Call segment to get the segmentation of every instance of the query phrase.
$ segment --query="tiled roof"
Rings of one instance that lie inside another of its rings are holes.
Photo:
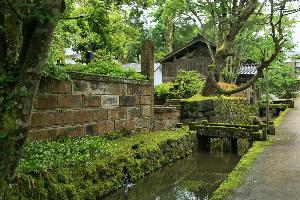
[[[238,74],[243,75],[253,75],[257,73],[257,69],[258,65],[254,63],[245,63],[241,65],[240,68],[240,73]]]

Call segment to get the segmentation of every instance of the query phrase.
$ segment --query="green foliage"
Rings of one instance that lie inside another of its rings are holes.
[[[269,71],[269,93],[279,97],[284,94],[288,91],[292,91],[296,88],[295,85],[297,81],[296,80],[296,76],[294,68],[291,66],[277,62],[278,63],[273,64],[268,71]],[[265,79],[262,79],[258,81],[258,85],[263,94],[264,92],[265,94],[265,83],[266,85]]]
[[[51,46],[52,47],[50,57],[53,56],[55,60],[63,60],[63,48],[71,47],[75,50],[83,53],[87,51],[93,51],[96,59],[117,60],[121,63],[134,62],[138,62],[140,51],[140,43],[143,31],[143,21],[140,19],[144,8],[150,5],[151,1],[98,1],[94,0],[80,1],[67,0],[68,8],[64,14],[64,18],[81,16],[83,17],[73,20],[60,20],[54,35],[54,39]]]
[[[76,71],[85,73],[89,73],[105,75],[112,76],[116,76],[124,78],[130,78],[138,80],[144,80],[147,78],[139,73],[138,74],[135,70],[128,68],[130,69],[125,69],[119,64],[115,62],[109,61],[103,61],[97,60],[99,61],[94,61],[90,63],[87,65],[82,64],[72,65],[68,65],[63,68],[67,71]]]
[[[26,158],[21,161],[21,172],[17,175],[17,179],[11,190],[11,197],[17,198],[21,195],[23,199],[55,199],[59,197],[61,199],[99,199],[110,192],[123,186],[124,182],[124,169],[126,168],[132,180],[135,181],[159,168],[163,165],[183,157],[191,153],[198,146],[196,133],[189,133],[186,128],[175,131],[161,131],[154,134],[137,134],[112,140],[98,137],[87,137],[79,139],[68,139],[57,141],[36,142],[27,144],[24,154]]]
[[[61,138],[57,140],[49,141],[38,141],[26,143],[24,150],[24,155],[21,161],[20,168],[20,172],[29,172],[49,170],[59,166],[67,166],[71,164],[74,165],[84,162],[89,162],[95,159],[98,160],[114,155],[120,154],[129,150],[131,146],[142,141],[150,147],[156,148],[156,145],[165,140],[170,139],[177,139],[187,134],[187,129],[178,129],[178,131],[161,131],[154,134],[143,134],[129,135],[123,138],[121,133],[115,133],[111,137],[109,133],[103,137],[87,137],[89,136],[78,138]]]
[[[156,86],[155,87],[155,92],[156,96],[164,98],[166,98],[170,95],[174,88],[174,87],[173,83],[169,82],[165,83],[162,83]]]
[[[177,99],[188,98],[193,96],[201,91],[201,90],[204,85],[204,81],[200,73],[199,73],[195,71],[189,71],[179,70],[175,80],[174,83],[170,82],[166,83],[163,83],[155,87],[155,93],[156,97],[161,98],[159,99],[173,98]]]
[[[179,70],[175,81],[175,88],[174,92],[176,97],[179,98],[187,98],[191,97],[196,94],[199,93],[204,85],[204,81],[203,78],[200,73],[199,73],[195,71],[189,71]]]
[[[63,67],[63,66],[51,64],[46,64],[46,66],[44,67],[42,75],[45,77],[53,78],[54,79],[65,80],[69,80],[70,78],[69,76],[65,71]]]

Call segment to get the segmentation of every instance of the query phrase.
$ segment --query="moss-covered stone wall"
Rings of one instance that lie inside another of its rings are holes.
[[[165,164],[186,156],[198,147],[198,141],[195,133],[190,133],[186,130],[181,130],[170,132],[162,132],[155,134],[140,134],[119,139],[118,144],[113,152],[111,156],[107,156],[101,159],[92,158],[87,162],[63,164],[57,167],[50,167],[46,170],[26,172],[19,173],[12,188],[11,195],[12,199],[28,199],[32,200],[37,199],[76,199],[80,200],[85,199],[90,200],[99,199],[110,192],[124,186],[124,170],[128,171],[132,181],[135,181],[159,168]]]
[[[198,99],[182,101],[181,104],[182,108],[181,113],[181,121],[184,123],[192,122],[196,122],[204,120],[207,120],[212,123],[219,123],[240,124],[250,124],[252,120],[252,116],[257,115],[258,109],[257,105],[250,105],[247,100],[243,98],[229,97],[222,97],[218,98],[214,97],[212,98]]]

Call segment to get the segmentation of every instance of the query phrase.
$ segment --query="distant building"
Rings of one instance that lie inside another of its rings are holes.
[[[161,82],[162,84],[162,68],[160,64],[161,63],[155,63],[154,66],[154,84],[155,86],[160,84]],[[135,71],[140,73],[141,71],[141,64],[139,63],[127,63],[129,64],[124,64],[123,67],[128,68],[134,69]]]
[[[238,85],[248,82],[257,72],[258,64],[251,60],[247,60],[245,63],[241,64],[239,71],[239,72],[236,83]]]
[[[159,61],[162,66],[162,82],[170,82],[175,80],[178,71],[181,70],[191,71],[194,70],[200,73],[204,76],[207,76],[208,71],[208,67],[212,62],[209,50],[205,41],[203,37],[198,34],[194,39],[186,44],[180,48],[172,52]],[[212,49],[215,50],[215,46],[212,46]]]
[[[295,67],[295,69],[298,75],[298,78],[300,78],[300,52],[296,51],[287,51],[286,53],[285,51],[287,58],[287,60],[285,62],[294,67]],[[297,57],[299,58],[296,58]]]
[[[81,58],[81,57],[80,53],[73,51],[72,48],[64,48],[65,58],[65,63],[68,64],[76,64],[76,60],[80,60]]]

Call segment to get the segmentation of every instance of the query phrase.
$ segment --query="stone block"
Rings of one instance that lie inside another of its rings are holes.
[[[33,112],[31,117],[31,121],[30,126],[31,128],[42,127],[43,127],[48,125],[49,117],[47,113],[48,112]]]
[[[32,131],[31,129],[28,133],[28,140],[35,141],[44,140],[48,140],[55,139],[57,136],[57,129],[40,129],[42,130],[38,130]]]
[[[150,89],[152,88],[151,85],[143,85],[142,88],[142,95],[151,95],[153,91]]]
[[[124,106],[129,107],[136,106],[136,96],[120,96],[119,99],[120,106]]]
[[[94,95],[90,95],[88,96],[84,96],[84,107],[100,107],[101,103],[101,97],[99,96]]]
[[[70,81],[64,80],[60,80],[48,79],[47,84],[47,91],[48,93],[57,94],[71,94],[72,90],[72,86]]]
[[[115,120],[114,123],[114,130],[117,131],[121,131],[126,129],[126,121],[128,120]]]
[[[111,108],[113,109],[108,109],[108,119],[126,119],[127,117],[127,111],[126,113],[127,109],[125,108]]]
[[[151,105],[151,96],[142,96],[141,95],[139,104],[142,105]]]
[[[141,118],[143,114],[143,110],[142,107],[130,107],[129,109],[128,107],[127,115],[127,119],[130,119]]]
[[[107,109],[99,108],[101,109],[93,110],[92,113],[92,118],[93,118],[92,120],[96,122],[102,121],[103,120],[107,120],[108,118],[108,111]]]
[[[127,94],[130,95],[141,95],[142,93],[142,87],[140,85],[132,84],[128,84],[127,87]]]
[[[98,134],[98,125],[96,122],[95,124],[91,124],[85,125],[86,134],[90,136],[97,136]]]
[[[201,118],[194,119],[196,120],[194,121],[199,123],[203,121],[207,121],[209,119],[206,117],[203,117]]]
[[[183,118],[182,120],[181,118],[181,123],[187,124],[186,123],[194,122],[195,121],[194,118]]]
[[[165,112],[164,115],[165,115],[165,119],[171,119],[173,115],[173,112]]]
[[[127,130],[134,130],[135,129],[135,125],[134,120],[127,120],[125,126]]]
[[[97,94],[101,95],[108,94],[112,94],[112,85],[108,83],[104,82],[93,81],[89,83],[91,84],[90,85],[91,93],[93,94]]]
[[[89,82],[80,80],[73,80],[72,94],[73,93],[87,93],[89,90],[90,86]]]
[[[116,95],[126,95],[127,93],[127,86],[126,84],[116,83],[112,83],[111,90],[111,94]]]
[[[76,124],[83,124],[88,122],[92,122],[93,116],[93,110],[80,110],[78,111],[73,111],[73,123]]]
[[[101,98],[101,103],[102,107],[114,107],[119,106],[119,96],[117,95],[102,95]]]
[[[139,129],[148,128],[150,127],[150,119],[148,118],[139,118],[141,119],[137,119],[134,121],[135,125],[135,129]]]
[[[57,95],[53,94],[44,94],[40,95],[37,95],[36,100],[34,106],[34,108],[39,109],[53,109],[57,108],[58,104],[57,97]]]
[[[71,111],[64,111],[58,112],[60,111],[56,111],[52,112],[47,112],[48,118],[49,116],[49,122],[48,120],[49,125],[53,126],[58,125],[69,125],[73,123],[73,115]]]
[[[156,119],[161,120],[162,120],[166,119],[165,114],[166,113],[155,113]]]
[[[165,122],[161,121],[155,121],[155,125],[154,129],[155,131],[164,130],[165,128]]]
[[[151,114],[152,111],[151,106],[144,106],[142,107],[143,111],[143,117],[151,117],[152,113]]]
[[[100,135],[104,133],[113,132],[114,130],[114,121],[107,120],[105,121],[99,122],[98,125],[98,131],[99,135]]]
[[[83,126],[69,126],[67,127],[60,127],[58,130],[58,136],[67,136],[73,138],[73,137],[84,136],[86,132],[85,127]]]
[[[58,108],[78,108],[82,107],[82,95],[73,95],[67,94],[65,95],[58,95]]]

